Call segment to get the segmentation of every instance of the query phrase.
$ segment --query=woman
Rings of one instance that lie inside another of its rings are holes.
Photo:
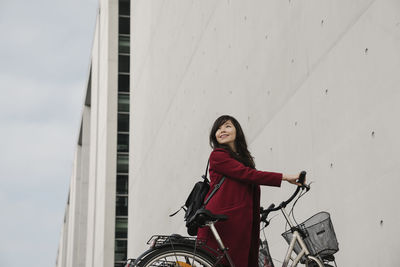
[[[217,222],[216,227],[236,267],[258,267],[259,230],[260,224],[260,185],[280,186],[282,180],[295,184],[300,175],[288,175],[279,173],[259,171],[255,169],[255,164],[251,155],[247,148],[245,137],[240,125],[236,119],[227,115],[220,117],[215,121],[210,134],[210,144],[213,150],[210,156],[210,165],[209,172],[211,181],[210,185],[211,191],[224,175],[226,178],[220,188],[210,200],[205,207],[215,214],[224,214],[228,216],[228,220],[223,222]],[[198,230],[198,237],[207,240],[207,245],[215,249],[219,248],[208,226]]]

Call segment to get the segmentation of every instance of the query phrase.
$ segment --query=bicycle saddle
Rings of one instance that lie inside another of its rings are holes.
[[[224,215],[218,215],[214,214],[210,211],[206,209],[198,209],[195,214],[191,219],[190,221],[197,221],[195,222],[199,224],[197,225],[203,226],[210,222],[224,221],[228,219],[228,216]]]

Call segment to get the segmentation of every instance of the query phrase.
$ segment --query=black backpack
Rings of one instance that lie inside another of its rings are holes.
[[[204,208],[211,198],[219,188],[225,180],[225,175],[221,180],[214,188],[206,200],[205,198],[210,189],[209,181],[207,177],[209,163],[208,161],[206,169],[205,174],[202,176],[203,180],[196,183],[193,188],[185,202],[185,204],[176,212],[170,215],[171,217],[178,213],[181,209],[185,209],[185,214],[184,219],[186,223],[187,231],[190,236],[196,236],[198,229],[199,225],[192,218],[195,214],[200,208]]]

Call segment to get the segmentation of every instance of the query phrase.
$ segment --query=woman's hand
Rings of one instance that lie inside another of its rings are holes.
[[[299,174],[293,175],[287,174],[283,174],[282,179],[283,180],[295,185],[300,186],[302,185],[296,181],[299,179]],[[305,181],[304,182],[305,184]]]

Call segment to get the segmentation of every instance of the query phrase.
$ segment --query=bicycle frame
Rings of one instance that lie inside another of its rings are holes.
[[[218,233],[215,227],[214,222],[210,222],[205,225],[207,226],[211,229],[212,233],[218,244],[218,245],[223,253],[224,257],[226,258],[229,263],[231,267],[233,267],[235,266],[226,248],[223,243],[221,238]]]
[[[323,266],[320,261],[320,260],[313,256],[311,256],[309,251],[300,234],[297,230],[294,230],[293,233],[292,239],[289,245],[282,267],[287,267],[291,258],[293,262],[291,266],[295,267],[300,261],[303,256],[305,256],[313,260],[318,263],[319,267],[323,267]],[[291,229],[294,229],[294,225],[286,211],[282,206],[281,210],[287,222]],[[293,252],[296,242],[300,245],[301,249],[301,250],[293,260],[291,256]]]

